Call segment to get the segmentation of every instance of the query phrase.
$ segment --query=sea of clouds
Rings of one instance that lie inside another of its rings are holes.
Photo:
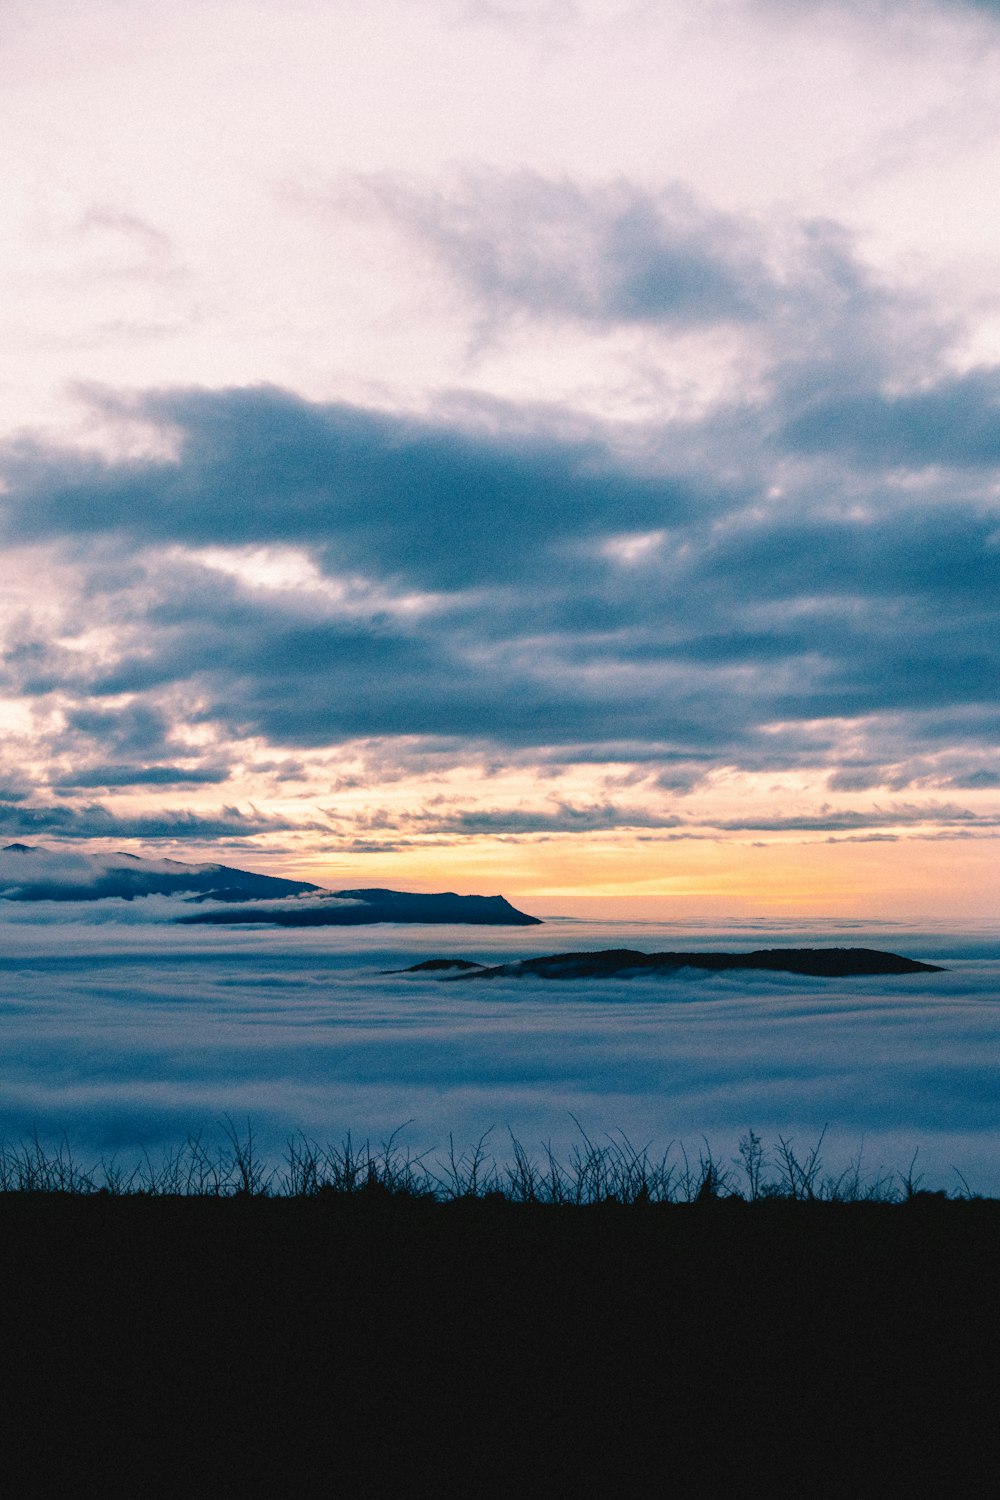
[[[509,1153],[509,1131],[538,1155],[546,1142],[565,1155],[582,1127],[597,1142],[618,1131],[659,1153],[675,1140],[696,1158],[706,1143],[726,1161],[750,1125],[772,1144],[779,1134],[808,1149],[828,1126],[822,1156],[832,1173],[862,1151],[865,1169],[907,1169],[916,1150],[925,1186],[961,1187],[956,1168],[974,1191],[1000,1194],[1000,1153],[997,1149],[997,1065],[1000,1030],[1000,938],[985,928],[913,932],[899,926],[742,924],[727,927],[552,921],[530,930],[397,926],[299,931],[168,927],[169,897],[7,910],[0,913],[0,1137],[13,1144],[34,1135],[54,1147],[64,1135],[79,1157],[128,1159],[180,1145],[191,1132],[220,1140],[227,1117],[242,1129],[249,1119],[261,1148],[277,1162],[290,1134],[300,1131],[321,1143],[339,1142],[347,1131],[378,1144],[405,1123],[401,1144],[434,1160],[492,1130],[488,1144],[500,1158]],[[526,979],[477,984],[385,973],[430,956],[459,955],[486,962],[573,949],[745,949],[783,944],[881,947],[946,965],[946,972],[839,981],[777,974],[681,972],[674,976],[558,983]]]

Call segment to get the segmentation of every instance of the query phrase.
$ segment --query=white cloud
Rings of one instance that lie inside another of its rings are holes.
[[[83,8],[60,1],[26,9],[4,39],[7,167],[3,233],[3,346],[15,372],[0,389],[0,429],[42,420],[74,423],[65,393],[74,380],[133,386],[273,380],[314,397],[341,395],[413,402],[468,378],[468,346],[461,315],[404,256],[379,246],[341,214],[310,221],[289,201],[289,185],[325,184],[346,174],[390,171],[440,180],[456,163],[592,181],[623,175],[655,192],[679,180],[721,210],[832,215],[855,227],[883,265],[933,281],[949,313],[962,313],[962,286],[975,299],[997,280],[991,202],[980,192],[998,148],[997,74],[981,32],[959,24],[956,5],[909,24],[861,24],[822,9],[695,5],[486,6],[447,4],[274,3],[267,0],[127,6],[103,0]],[[523,392],[533,356],[527,346],[510,369],[496,363],[485,384],[494,394]]]

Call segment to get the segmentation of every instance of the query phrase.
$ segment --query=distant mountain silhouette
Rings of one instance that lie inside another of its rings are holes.
[[[452,959],[431,959],[397,972],[410,973],[442,971],[442,977],[454,979],[482,979],[531,976],[552,979],[627,977],[647,973],[670,973],[687,967],[713,971],[754,970],[833,978],[943,971],[939,967],[882,951],[863,948],[829,948],[825,949],[772,949],[743,953],[647,953],[625,949],[551,955],[493,966],[469,965],[467,961]],[[459,974],[444,974],[445,969],[461,969]]]
[[[0,900],[23,902],[49,901],[62,902],[168,895],[190,903],[214,902],[238,905],[236,910],[206,910],[177,921],[218,924],[262,923],[300,927],[359,925],[387,922],[432,924],[535,925],[540,920],[519,911],[501,896],[413,893],[374,888],[334,892],[313,883],[251,872],[218,864],[188,864],[173,859],[149,860],[123,852],[107,855],[89,855],[74,851],[13,843],[0,850]]]
[[[471,971],[484,971],[484,966],[478,963],[457,958],[442,958],[438,959],[427,960],[404,969],[383,971],[387,974],[410,973],[441,973],[449,971],[457,971],[467,973]]]
[[[207,911],[177,919],[186,924],[209,924],[228,925],[261,922],[290,927],[346,926],[390,922],[427,924],[540,925],[540,920],[517,910],[503,896],[458,895],[451,892],[432,894],[412,893],[373,888],[325,893],[315,903],[303,901],[265,907],[245,907],[230,911]]]
[[[129,900],[153,894],[180,895],[194,901],[212,900],[230,902],[281,898],[321,892],[322,888],[312,883],[250,872],[218,864],[189,864],[171,859],[148,860],[123,852],[107,855],[92,855],[13,843],[0,850],[0,899],[22,902],[35,901],[85,901],[116,898]]]

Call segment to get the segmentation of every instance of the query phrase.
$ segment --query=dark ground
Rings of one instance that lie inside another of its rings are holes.
[[[435,1204],[364,1193],[304,1200],[0,1194],[0,1478],[7,1496],[347,1497],[554,1496],[976,1497],[1000,1493],[999,1301],[1000,1201],[920,1199],[902,1204],[715,1203],[621,1208],[528,1207],[490,1200]]]

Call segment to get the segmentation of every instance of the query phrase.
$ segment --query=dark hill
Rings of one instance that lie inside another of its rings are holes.
[[[746,970],[769,971],[831,978],[941,971],[939,967],[878,950],[859,948],[830,948],[826,949],[770,949],[746,953],[689,953],[667,952],[649,954],[634,950],[616,949],[587,953],[556,954],[489,967],[476,965],[473,972],[464,972],[446,977],[480,979],[533,976],[550,979],[569,979],[621,977],[647,973],[670,973],[687,968],[715,971]],[[458,960],[431,960],[401,972],[416,972],[460,966]]]
[[[390,922],[424,924],[540,925],[540,920],[517,910],[501,896],[459,895],[451,892],[431,894],[400,892],[375,888],[333,892],[315,903],[297,902],[285,906],[247,907],[229,911],[208,911],[177,919],[186,924],[220,924],[266,923],[287,927],[347,926]]]

